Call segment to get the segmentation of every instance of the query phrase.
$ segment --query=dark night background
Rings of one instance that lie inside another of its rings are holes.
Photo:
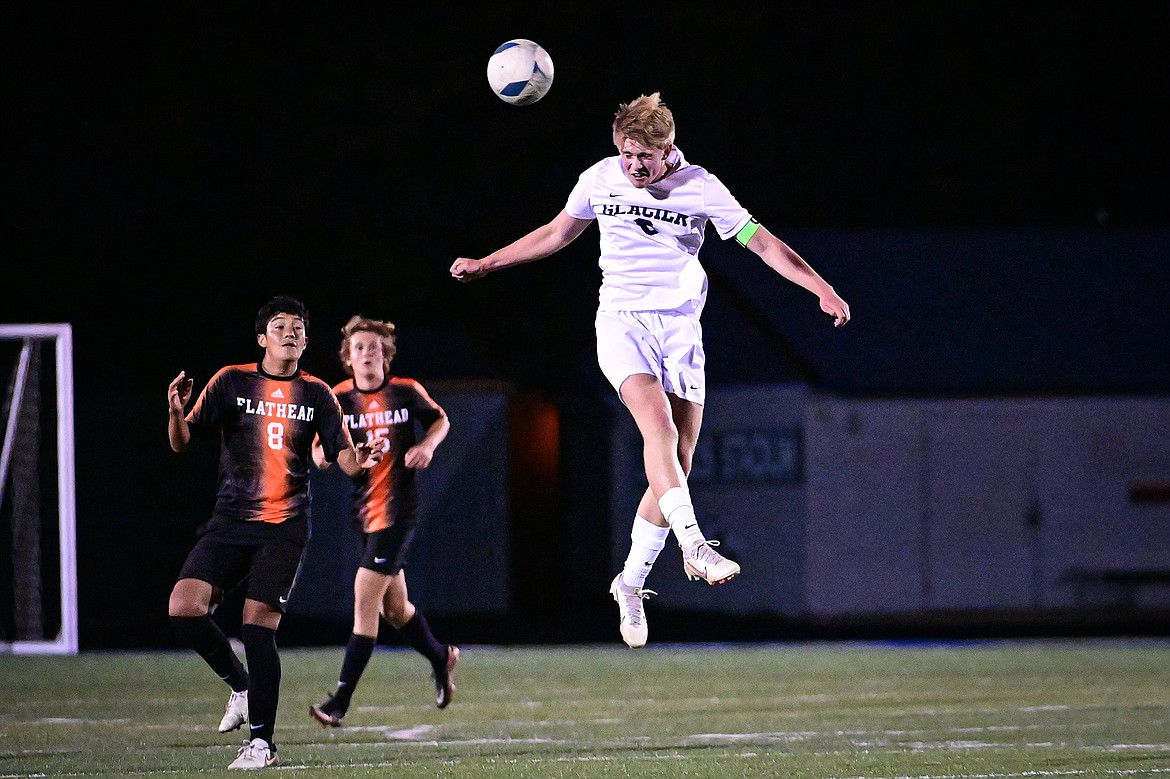
[[[813,380],[819,390],[851,395],[1170,394],[1170,160],[1168,130],[1170,4],[1007,2],[548,4],[499,2],[465,8],[441,3],[7,4],[2,12],[6,198],[0,321],[74,324],[82,639],[105,634],[85,613],[126,586],[157,590],[159,614],[194,525],[210,505],[209,471],[172,459],[165,438],[164,388],[181,368],[203,383],[218,366],[253,357],[252,316],[267,296],[286,291],[304,298],[314,318],[303,368],[336,381],[336,330],[352,312],[392,319],[402,338],[396,371],[425,381],[491,379],[549,398],[587,389],[609,394],[593,360],[592,317],[598,285],[595,227],[559,256],[464,286],[446,274],[455,257],[483,255],[555,216],[581,170],[613,152],[609,125],[618,103],[658,89],[677,117],[679,146],[691,161],[714,171],[762,222],[795,247],[852,305],[855,322],[834,333],[807,292],[761,276],[783,318],[765,359],[745,358],[713,323],[708,335],[712,382]],[[549,51],[557,68],[551,93],[528,108],[508,106],[490,94],[484,71],[493,48],[514,36],[535,39]],[[896,249],[908,237],[1005,247],[997,261],[973,267],[968,256],[907,254],[903,260],[810,250],[848,244],[848,236],[868,236]],[[174,557],[114,582],[107,567],[129,537]],[[712,271],[712,302],[751,317],[752,301],[731,300],[721,278],[756,273],[751,255],[734,253]],[[1029,243],[1070,247],[1059,262],[1026,254]]]

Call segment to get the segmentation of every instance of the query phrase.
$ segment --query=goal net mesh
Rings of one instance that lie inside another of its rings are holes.
[[[0,652],[72,654],[78,652],[76,612],[71,333],[68,325],[0,325],[0,377],[5,381],[1,407],[3,444],[0,454]]]

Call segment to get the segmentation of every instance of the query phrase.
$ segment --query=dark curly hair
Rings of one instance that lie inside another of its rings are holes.
[[[277,315],[283,313],[297,315],[302,321],[307,334],[309,326],[309,316],[307,308],[299,299],[288,295],[277,295],[265,303],[258,311],[255,321],[255,333],[258,335],[266,333],[268,323]]]

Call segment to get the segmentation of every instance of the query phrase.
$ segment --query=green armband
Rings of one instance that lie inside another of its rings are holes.
[[[760,227],[760,223],[755,218],[751,218],[747,224],[736,234],[735,239],[740,245],[746,248],[750,240],[756,233]]]

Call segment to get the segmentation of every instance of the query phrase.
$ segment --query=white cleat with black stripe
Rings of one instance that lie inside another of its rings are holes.
[[[691,546],[683,551],[683,563],[685,572],[691,581],[704,580],[710,585],[722,584],[739,574],[741,570],[739,564],[724,557],[712,548],[719,545],[719,541],[708,540]]]

